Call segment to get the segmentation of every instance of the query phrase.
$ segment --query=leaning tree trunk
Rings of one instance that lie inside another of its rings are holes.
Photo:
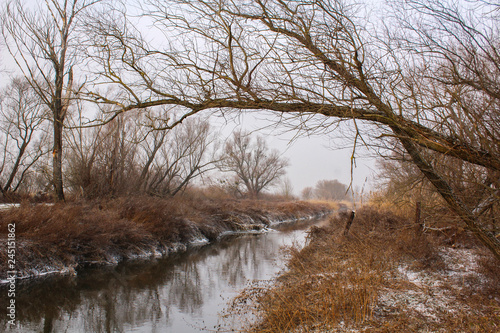
[[[412,160],[424,175],[433,185],[455,213],[464,221],[467,226],[483,244],[491,250],[498,260],[500,260],[500,241],[494,235],[483,228],[478,224],[475,216],[472,212],[455,194],[451,187],[424,158],[421,154],[418,149],[412,141],[408,139],[404,132],[398,128],[392,127],[392,129],[399,138],[405,149],[409,154],[411,156]]]

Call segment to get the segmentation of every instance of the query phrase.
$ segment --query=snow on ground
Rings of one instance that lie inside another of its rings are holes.
[[[443,248],[439,253],[445,264],[444,270],[435,271],[421,270],[417,271],[413,270],[407,265],[398,266],[394,282],[401,286],[397,288],[388,288],[380,294],[376,312],[380,315],[399,312],[403,309],[407,312],[422,318],[422,320],[439,322],[440,314],[452,314],[457,312],[470,310],[466,304],[457,301],[456,296],[464,286],[464,281],[481,281],[481,275],[477,272],[479,255],[474,250],[466,249]]]
[[[8,210],[13,208],[17,208],[21,206],[21,204],[19,203],[4,203],[0,204],[0,211],[3,211]],[[55,204],[51,203],[40,203],[36,205],[40,205],[51,206]]]
[[[442,270],[414,269],[408,264],[398,266],[392,273],[389,285],[380,292],[377,304],[374,308],[373,320],[357,325],[347,325],[343,322],[332,328],[316,327],[298,328],[294,333],[310,332],[319,333],[349,333],[369,331],[379,325],[372,326],[374,322],[386,323],[389,318],[403,314],[416,319],[422,323],[441,323],[443,318],[476,311],[456,295],[461,295],[461,291],[465,289],[465,283],[481,283],[485,281],[484,276],[478,272],[478,261],[481,256],[476,250],[463,248],[442,248],[439,254],[443,261]],[[435,332],[431,329],[430,331],[423,329],[422,332]]]

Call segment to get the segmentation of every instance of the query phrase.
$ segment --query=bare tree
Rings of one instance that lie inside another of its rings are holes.
[[[31,7],[19,0],[12,0],[7,2],[3,9],[2,18],[2,35],[8,50],[20,69],[43,103],[48,107],[52,114],[53,132],[53,183],[56,195],[58,200],[64,200],[62,171],[63,147],[63,129],[68,107],[76,89],[73,85],[73,70],[77,57],[77,44],[75,27],[86,9],[101,0],[49,0]]]
[[[308,200],[312,199],[314,195],[314,191],[312,187],[305,187],[301,192],[301,196],[304,200]]]
[[[101,77],[126,91],[130,100],[127,105],[114,103],[101,96],[92,95],[102,102],[118,105],[118,111],[160,105],[175,105],[184,109],[187,116],[205,109],[226,108],[245,110],[266,109],[286,115],[301,115],[303,120],[328,118],[326,126],[332,128],[339,122],[348,121],[353,124],[355,142],[364,141],[362,124],[372,124],[380,138],[396,138],[411,160],[436,189],[451,208],[495,255],[500,259],[500,241],[477,224],[476,208],[466,205],[455,190],[428,158],[429,150],[467,162],[493,172],[500,172],[500,161],[498,145],[498,24],[497,5],[483,2],[480,25],[472,25],[454,8],[439,5],[439,1],[406,1],[415,12],[425,16],[425,25],[412,30],[409,25],[403,27],[409,34],[404,38],[378,39],[365,29],[362,20],[358,19],[355,6],[341,0],[323,1],[295,1],[177,0],[167,1],[151,0],[144,13],[157,28],[179,37],[160,48],[151,47],[138,33],[131,37],[117,27],[105,36],[112,47],[104,48],[96,57],[104,67]],[[477,17],[474,11],[468,11],[469,17]]]
[[[295,199],[293,185],[290,179],[291,178],[285,177],[284,179],[283,177],[279,183],[279,189],[278,194],[284,198],[284,199],[291,200]]]
[[[7,88],[1,93],[0,110],[0,127],[1,131],[0,136],[2,150],[0,158],[0,191],[4,196],[11,192],[16,192],[26,178],[31,168],[39,159],[46,152],[43,148],[43,144],[46,134],[42,127],[45,120],[45,106],[40,103],[37,95],[26,81],[21,78],[15,78]]]
[[[345,199],[347,195],[348,186],[339,182],[340,181],[336,180],[322,180],[318,181],[314,189],[314,196],[319,199],[337,201]]]
[[[200,118],[196,117],[187,120],[173,129],[169,130],[155,130],[154,126],[150,127],[147,135],[140,145],[144,152],[145,159],[142,160],[141,185],[146,193],[163,196],[173,196],[183,190],[196,178],[213,168],[217,159],[215,155],[216,139],[208,122]]]
[[[498,174],[455,158],[426,151],[425,156],[432,164],[435,170],[441,174],[455,191],[457,196],[469,207],[476,207],[476,218],[481,227],[498,233],[498,221],[496,213],[500,207],[498,199],[495,194],[500,185],[500,179]],[[390,155],[379,161],[379,180],[383,186],[379,192],[384,200],[388,200],[394,204],[403,207],[415,207],[419,202],[426,210],[426,214],[437,217],[429,220],[439,223],[446,204],[433,185],[425,178],[417,167],[413,164],[404,150],[396,149]]]
[[[82,193],[84,197],[89,198],[126,195],[135,192],[139,181],[138,173],[139,167],[138,147],[133,140],[133,136],[137,129],[130,113],[116,118],[114,122],[99,127],[85,128],[77,127],[67,133],[69,150],[66,172],[69,184],[73,189]]]
[[[88,128],[84,126],[85,119],[83,114],[84,112],[83,105],[76,100],[76,112],[74,115],[70,114],[68,118],[67,122],[72,129],[65,131],[65,144],[68,148],[65,177],[70,188],[84,197],[89,198],[97,196],[100,190],[96,184],[98,182],[96,178],[96,168],[104,148],[104,136],[103,132],[106,131],[106,126],[101,126]]]
[[[150,109],[146,114],[129,113],[121,115],[108,124],[96,127],[85,128],[76,124],[75,128],[67,132],[67,144],[69,148],[66,172],[69,184],[74,190],[79,191],[87,198],[136,194],[144,194],[160,196],[173,196],[185,189],[195,179],[214,167],[215,159],[215,137],[208,122],[199,118],[188,119],[174,129],[164,130],[155,129],[163,123]]]
[[[261,191],[277,182],[285,173],[285,169],[289,164],[287,160],[281,156],[277,150],[270,150],[267,145],[263,137],[257,136],[254,141],[249,133],[241,131],[236,131],[233,135],[230,140],[226,142],[223,158],[219,165],[220,169],[224,171],[233,172],[246,189],[249,196],[254,198],[258,197]]]

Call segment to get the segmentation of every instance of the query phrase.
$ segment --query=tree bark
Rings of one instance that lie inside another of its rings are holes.
[[[2,193],[7,192],[8,192],[13,182],[19,168],[21,161],[29,142],[26,142],[26,139],[22,144],[19,150],[19,152],[14,165],[7,181],[2,190]]]
[[[485,230],[477,223],[475,215],[466,206],[455,194],[451,187],[423,157],[413,142],[399,129],[395,127],[391,127],[395,134],[399,136],[399,139],[402,144],[411,157],[414,163],[431,183],[433,184],[439,193],[449,205],[452,210],[464,221],[467,226],[485,246],[489,248],[498,260],[500,260],[500,241],[492,233]]]
[[[54,131],[53,160],[53,182],[55,194],[58,201],[64,201],[65,199],[63,187],[62,168],[62,137],[63,125],[62,120],[57,117],[54,117],[54,122],[53,127]]]
[[[347,236],[350,230],[350,228],[352,224],[353,220],[355,216],[355,211],[351,211],[347,219],[347,220],[344,231],[344,236]]]

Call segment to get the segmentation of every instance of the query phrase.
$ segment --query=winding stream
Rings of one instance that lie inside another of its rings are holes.
[[[30,283],[18,283],[16,295],[16,310],[17,328],[9,331],[16,332],[188,332],[216,331],[228,324],[221,321],[218,314],[226,308],[228,302],[252,281],[270,279],[284,268],[285,256],[280,248],[295,243],[301,245],[305,243],[306,230],[312,223],[308,222],[284,226],[266,233],[235,235],[227,237],[216,244],[190,250],[186,253],[154,261],[136,261],[123,263],[112,267],[89,268],[79,271],[77,276],[52,277]],[[0,318],[0,328],[7,328],[7,317]],[[4,310],[7,304],[2,297],[1,306]]]

